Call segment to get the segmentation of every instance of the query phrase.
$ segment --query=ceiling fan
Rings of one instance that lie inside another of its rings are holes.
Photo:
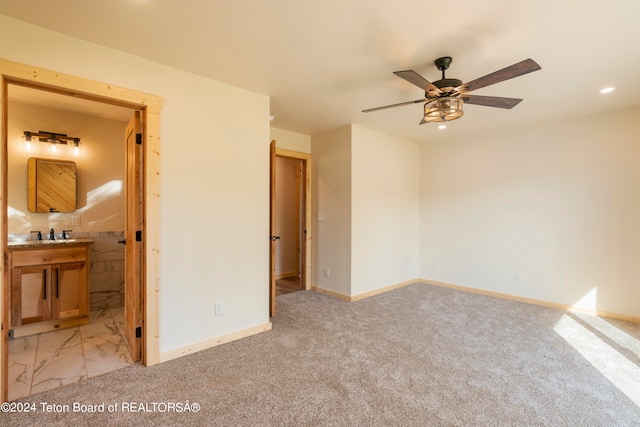
[[[442,79],[431,83],[413,70],[397,71],[393,73],[425,91],[425,98],[416,100],[363,110],[366,113],[406,105],[424,102],[424,116],[419,124],[450,121],[463,117],[463,103],[507,109],[511,109],[520,103],[523,99],[475,95],[468,95],[469,92],[541,69],[539,65],[530,58],[464,84],[459,79],[445,78],[445,72],[449,67],[452,61],[452,57],[441,57],[434,61],[437,68],[442,71]]]

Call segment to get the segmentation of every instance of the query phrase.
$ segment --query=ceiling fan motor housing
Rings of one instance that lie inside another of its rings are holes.
[[[453,92],[453,90],[463,84],[461,80],[457,79],[451,79],[445,77],[445,70],[447,70],[452,62],[452,57],[446,56],[448,57],[442,57],[435,60],[434,63],[438,69],[442,71],[442,79],[437,81],[433,82],[433,85],[442,90],[445,94],[448,93]]]
[[[433,85],[439,88],[439,89],[448,88],[455,88],[461,86],[462,86],[463,82],[461,80],[457,79],[443,78],[443,79],[433,82]]]

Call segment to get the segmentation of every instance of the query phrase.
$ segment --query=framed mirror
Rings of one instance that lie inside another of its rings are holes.
[[[74,161],[57,160],[38,158],[28,158],[28,208],[29,212],[75,212],[76,208],[76,165]]]

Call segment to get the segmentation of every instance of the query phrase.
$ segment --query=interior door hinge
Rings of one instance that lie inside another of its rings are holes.
[[[141,145],[142,143],[142,133],[137,133],[136,136],[136,144]]]
[[[136,233],[136,242],[141,242],[142,240],[142,232],[141,230],[137,230]]]
[[[136,328],[135,333],[136,338],[141,338],[142,334],[142,331],[140,326]]]

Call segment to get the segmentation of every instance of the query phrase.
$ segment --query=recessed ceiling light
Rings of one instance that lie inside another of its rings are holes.
[[[613,87],[607,87],[600,90],[601,95],[602,94],[610,93],[614,91],[616,89]]]
[[[440,125],[439,124],[438,129],[446,129],[447,126],[445,125]]]

